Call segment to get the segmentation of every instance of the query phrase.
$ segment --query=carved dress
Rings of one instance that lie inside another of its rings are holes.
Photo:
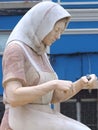
[[[89,130],[86,126],[57,112],[55,110],[51,109],[50,105],[52,97],[53,91],[50,91],[50,92],[43,96],[39,98],[39,97],[33,101],[33,102],[26,105],[21,106],[17,107],[12,107],[8,104],[7,100],[6,93],[5,94],[4,103],[5,101],[6,110],[2,121],[1,128],[0,130],[73,130],[71,129],[78,130]],[[38,56],[32,49],[25,45],[23,45],[28,52],[31,58],[32,60],[33,58],[33,63],[31,63],[26,54],[24,50],[17,44],[10,44],[6,49],[4,54],[3,65],[3,84],[5,88],[7,82],[13,80],[17,80],[21,82],[23,86],[23,87],[28,86],[34,86],[48,81],[51,80],[57,79],[57,77],[53,70],[52,69],[47,58],[45,54],[41,55]],[[12,55],[13,52],[13,57]],[[36,67],[35,65],[36,62]],[[7,56],[7,60],[6,58]]]

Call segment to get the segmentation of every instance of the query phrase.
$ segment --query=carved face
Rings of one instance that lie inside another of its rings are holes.
[[[65,20],[60,20],[62,21],[58,21],[55,25],[52,31],[43,39],[43,43],[47,46],[49,46],[58,39],[60,39],[61,34],[63,33],[66,26]]]

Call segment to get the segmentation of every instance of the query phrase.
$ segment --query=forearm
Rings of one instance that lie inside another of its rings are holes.
[[[34,86],[32,86],[28,87],[30,86],[24,87],[22,87],[21,83],[16,81],[12,81],[8,83],[6,87],[6,89],[7,101],[13,106],[26,105],[24,104],[31,103],[36,100],[40,97],[53,90],[54,90],[56,85],[55,86],[55,81],[48,82],[40,85]]]

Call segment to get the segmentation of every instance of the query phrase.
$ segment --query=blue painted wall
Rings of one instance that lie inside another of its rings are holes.
[[[73,0],[75,1],[71,0],[60,0],[61,3],[62,1],[61,5],[65,8],[68,9],[66,8],[75,9],[90,8],[98,8],[98,0]],[[58,2],[58,0],[57,0],[53,0],[51,1]],[[63,3],[66,2],[66,4]],[[91,4],[91,2],[92,2],[92,3]]]
[[[62,54],[52,55],[51,56],[50,60],[53,67],[56,72],[57,72],[59,79],[70,80],[74,81],[80,78],[81,76],[86,75],[92,73],[97,75],[98,77],[98,53],[87,53],[89,54],[85,53],[84,54],[82,53],[78,54],[72,54],[72,55],[70,54],[66,55]]]
[[[0,56],[0,94],[1,96],[3,92],[2,83],[2,56]]]
[[[50,51],[51,51],[50,55],[51,63],[54,69],[57,73],[60,79],[65,79],[74,81],[81,77],[81,76],[92,73],[96,74],[98,77],[98,34],[69,34],[71,35],[66,34],[64,35],[62,35],[60,40],[56,41],[51,47]]]
[[[98,2],[98,0],[73,0],[75,1],[71,0],[61,0],[61,2]]]
[[[71,34],[69,35],[67,34],[64,35],[63,36],[62,34],[61,39],[57,40],[51,47],[51,54],[66,54],[81,53],[96,52],[98,52],[98,34]]]
[[[21,18],[23,16],[19,15],[21,16],[0,16],[0,30],[12,30]]]
[[[29,1],[27,0],[0,0],[0,2],[5,2],[16,1]]]

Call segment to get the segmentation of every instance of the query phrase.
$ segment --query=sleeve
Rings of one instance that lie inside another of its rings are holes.
[[[5,50],[3,56],[2,64],[3,78],[3,86],[5,87],[7,82],[10,81],[15,80],[19,80],[22,84],[24,86],[26,85],[26,81],[25,70],[25,58],[24,54],[22,50],[19,46],[14,44],[15,45],[9,45]]]

